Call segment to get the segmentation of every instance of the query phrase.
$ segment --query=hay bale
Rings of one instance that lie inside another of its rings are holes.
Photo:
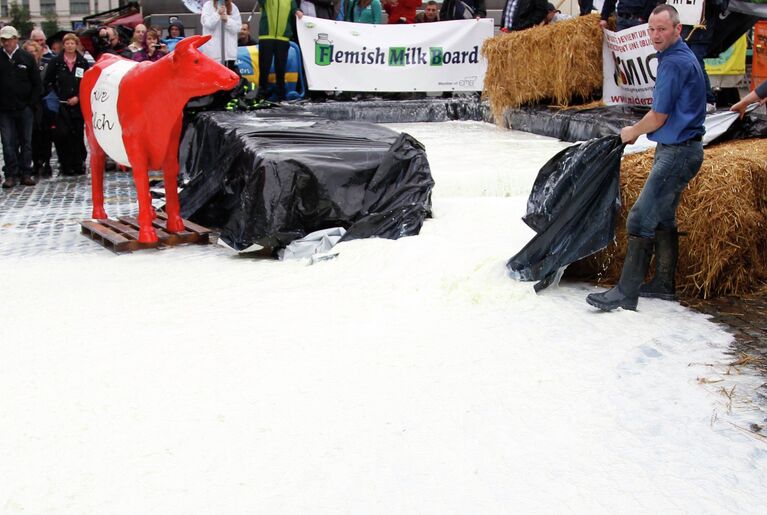
[[[602,84],[602,30],[599,24],[599,14],[576,17],[553,24],[510,33],[500,33],[483,44],[482,52],[488,63],[484,86],[484,94],[489,99],[495,119],[501,121],[504,110],[525,104],[546,101],[562,106],[569,106],[573,100],[589,99],[594,95],[600,95]]]
[[[685,295],[707,298],[720,295],[749,293],[763,287],[767,279],[767,158],[767,139],[728,142],[705,149],[705,157],[700,171],[683,193],[677,216],[680,231],[689,234],[680,238],[680,254],[677,269],[677,288]],[[622,205],[617,227],[616,242],[601,252],[574,264],[568,275],[613,284],[619,279],[625,253],[627,235],[625,225],[628,210],[635,202],[652,166],[654,150],[624,157],[621,166],[621,195]]]

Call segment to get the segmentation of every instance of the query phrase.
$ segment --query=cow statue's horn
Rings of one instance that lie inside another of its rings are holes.
[[[180,53],[186,51],[190,48],[198,48],[210,40],[212,36],[210,35],[194,35],[185,38],[178,42],[175,48],[175,52]]]

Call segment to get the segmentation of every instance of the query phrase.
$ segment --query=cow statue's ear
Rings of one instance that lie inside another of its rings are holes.
[[[210,40],[212,36],[208,35],[203,36],[201,35],[194,35],[181,39],[176,45],[174,51],[178,54],[185,52],[192,48],[198,48]]]

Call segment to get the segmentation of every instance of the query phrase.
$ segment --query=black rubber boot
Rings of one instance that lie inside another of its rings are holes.
[[[640,287],[639,293],[640,297],[657,298],[668,300],[676,300],[675,275],[679,251],[679,235],[677,229],[667,230],[662,230],[658,229],[655,234],[655,275],[651,282],[644,284]]]
[[[653,239],[634,236],[629,236],[628,247],[620,279],[617,285],[606,292],[589,294],[586,301],[591,305],[605,311],[611,311],[619,307],[629,310],[636,310],[640,287],[646,274],[652,254]]]

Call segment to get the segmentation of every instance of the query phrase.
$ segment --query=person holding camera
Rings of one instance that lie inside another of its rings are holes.
[[[145,41],[142,49],[133,53],[133,60],[138,62],[149,61],[153,62],[168,54],[168,50],[166,45],[160,41],[160,34],[154,29],[148,29],[145,35]]]

